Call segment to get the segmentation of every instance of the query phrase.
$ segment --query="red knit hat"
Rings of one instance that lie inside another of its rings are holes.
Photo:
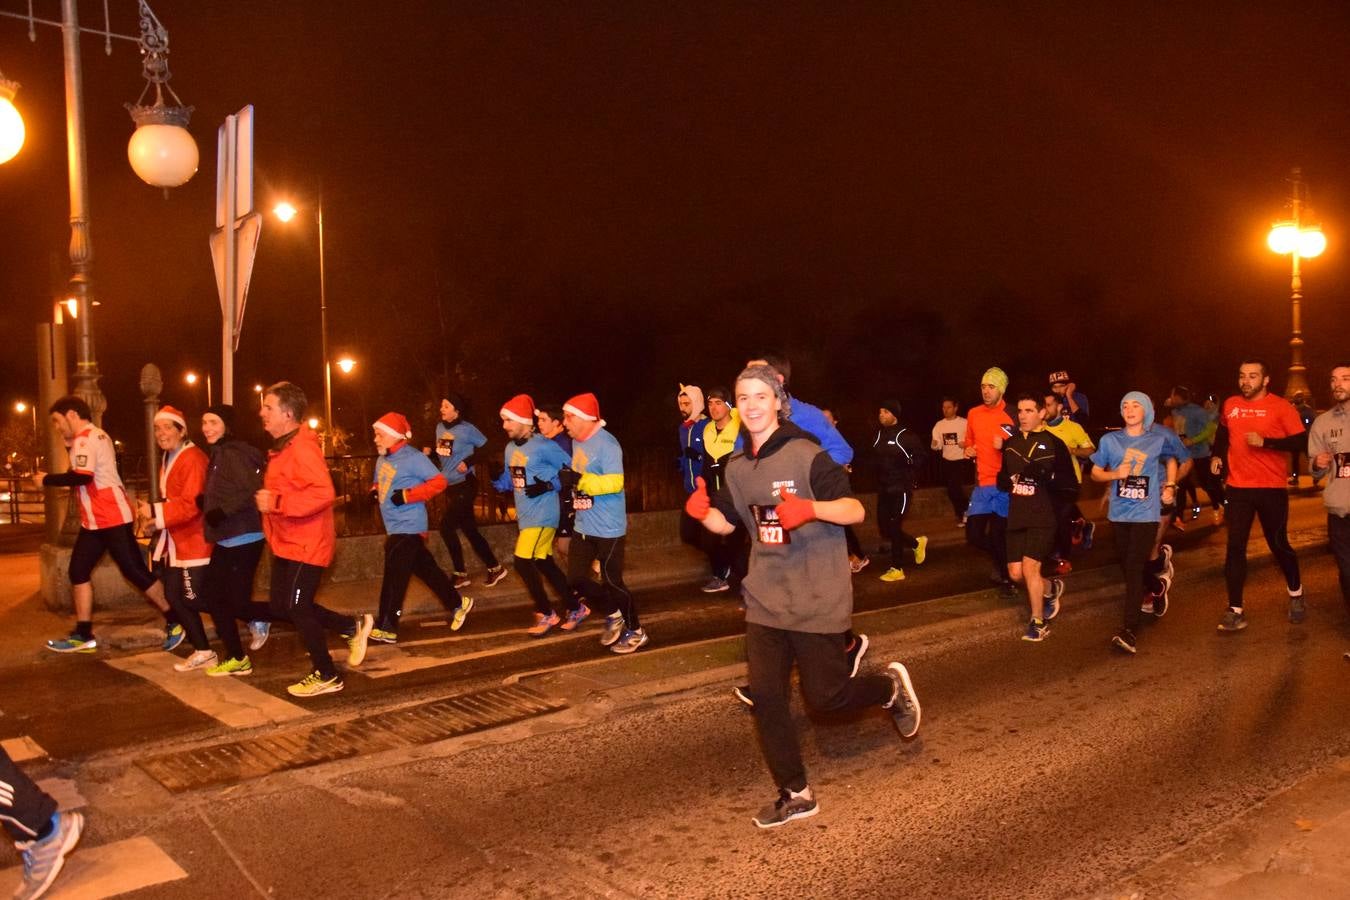
[[[520,424],[533,425],[534,408],[534,402],[530,396],[522,393],[515,396],[509,400],[501,407],[500,412],[501,417]]]
[[[601,418],[598,401],[593,393],[585,393],[573,397],[564,404],[563,410],[588,421],[597,421]]]
[[[164,405],[154,416],[154,421],[158,422],[162,420],[168,421],[177,425],[185,431],[187,427],[183,413],[176,408],[170,405]]]
[[[373,427],[396,439],[405,441],[411,439],[411,432],[409,424],[405,416],[396,412],[390,412],[385,414],[373,423]]]

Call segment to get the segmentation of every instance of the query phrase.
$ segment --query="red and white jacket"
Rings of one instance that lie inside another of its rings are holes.
[[[160,472],[159,485],[164,500],[153,505],[155,524],[161,531],[152,557],[157,560],[167,557],[170,567],[189,568],[208,565],[211,554],[211,544],[204,538],[204,515],[197,505],[197,497],[204,492],[209,459],[204,452],[188,440],[181,447],[166,458]]]

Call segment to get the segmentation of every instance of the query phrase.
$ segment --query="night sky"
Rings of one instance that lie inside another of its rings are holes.
[[[943,391],[973,404],[984,368],[1003,364],[1018,388],[1041,389],[1051,368],[1069,368],[1105,425],[1124,390],[1229,390],[1243,355],[1266,356],[1281,390],[1287,364],[1289,261],[1265,250],[1264,235],[1287,201],[1289,168],[1301,164],[1331,246],[1304,267],[1309,377],[1323,406],[1328,365],[1350,354],[1345,316],[1350,195],[1350,6],[1343,3],[1258,4],[540,3],[325,2],[154,0],[170,36],[173,87],[196,110],[191,127],[203,159],[198,176],[168,196],[139,182],[125,161],[132,124],[122,106],[143,88],[135,45],[84,36],[98,358],[110,407],[104,426],[132,442],[141,434],[138,371],[149,360],[164,369],[168,399],[195,415],[205,399],[180,382],[186,368],[218,367],[219,310],[206,240],[214,215],[215,129],[230,111],[256,105],[258,206],[324,197],[331,347],[361,360],[354,377],[333,374],[337,421],[355,429],[392,407],[417,420],[443,377],[476,400],[478,424],[491,433],[501,401],[523,389],[542,400],[594,389],[613,430],[629,444],[673,443],[677,383],[727,383],[750,354],[773,345],[793,356],[796,394],[840,410],[855,441],[872,424],[878,399],[898,395],[910,422],[927,430]],[[43,26],[31,45],[23,22],[0,18],[0,71],[23,84],[17,100],[30,132],[23,154],[0,169],[0,328],[14,336],[0,362],[6,401],[34,395],[32,331],[63,287],[68,236],[60,32]],[[236,365],[241,406],[255,381],[296,380],[321,407],[317,234],[304,217],[285,225],[267,217]],[[135,31],[134,1],[110,0],[114,31]],[[85,2],[83,24],[101,26],[102,4]],[[39,15],[60,18],[55,0],[37,0]]]

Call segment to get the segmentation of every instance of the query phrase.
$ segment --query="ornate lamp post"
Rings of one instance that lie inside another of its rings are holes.
[[[1301,259],[1317,257],[1326,249],[1327,241],[1320,224],[1313,224],[1315,219],[1307,202],[1307,188],[1301,177],[1301,169],[1297,166],[1291,171],[1292,194],[1289,219],[1274,223],[1267,239],[1268,246],[1274,252],[1290,256],[1292,265],[1291,288],[1291,307],[1292,321],[1290,347],[1290,363],[1285,395],[1288,400],[1298,393],[1310,396],[1302,354],[1304,342],[1302,337],[1301,320],[1302,283],[1300,264]]]
[[[73,390],[87,401],[98,423],[107,404],[99,386],[100,375],[95,355],[91,311],[93,305],[92,272],[93,249],[91,241],[80,47],[80,27],[77,0],[61,0],[62,18],[59,22],[40,18],[27,14],[0,11],[0,15],[28,21],[30,41],[36,41],[36,24],[60,27],[63,33],[71,234],[69,256],[71,265],[70,294],[77,307],[77,356]],[[105,52],[111,54],[112,39],[134,41],[140,46],[147,85],[142,97],[154,85],[156,102],[149,107],[127,105],[138,127],[127,150],[134,170],[146,183],[165,188],[181,185],[197,170],[197,149],[185,127],[191,112],[168,87],[168,34],[145,0],[138,0],[140,36],[113,34],[105,17]],[[11,103],[19,85],[0,78],[0,151],[9,146],[15,154],[22,145],[23,122]],[[178,106],[169,106],[162,101],[165,90]],[[0,152],[0,161],[8,159]]]

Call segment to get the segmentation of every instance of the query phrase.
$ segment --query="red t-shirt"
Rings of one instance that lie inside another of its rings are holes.
[[[1005,401],[1001,399],[994,408],[983,405],[972,408],[967,414],[967,430],[965,446],[976,448],[977,483],[981,486],[991,486],[996,484],[998,474],[1002,467],[1003,454],[1001,449],[995,449],[993,442],[996,436],[1007,439],[1015,429],[1014,423],[1007,413]]]
[[[1228,429],[1227,482],[1229,486],[1243,488],[1286,488],[1289,471],[1289,452],[1265,447],[1252,447],[1247,443],[1246,434],[1252,431],[1267,439],[1276,439],[1304,433],[1305,429],[1298,413],[1290,403],[1278,395],[1269,392],[1259,400],[1248,401],[1239,395],[1228,398],[1223,405],[1220,421]]]

